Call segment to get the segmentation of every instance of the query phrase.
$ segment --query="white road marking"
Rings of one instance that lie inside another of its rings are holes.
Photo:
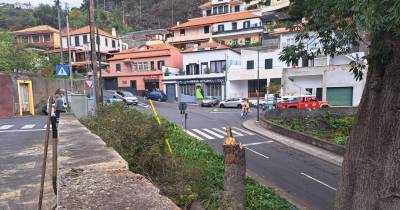
[[[205,131],[217,137],[218,138],[222,139],[223,138],[225,137],[215,132],[205,128],[206,129],[202,129]]]
[[[226,131],[221,130],[217,128],[212,128],[213,130],[218,132],[224,135],[228,134],[226,132]]]
[[[0,130],[5,130],[10,128],[14,126],[15,125],[2,125],[1,127],[0,125]]]
[[[242,145],[246,147],[249,146],[258,145],[262,144],[273,143],[273,141],[265,141],[263,142],[258,142],[246,144]]]
[[[244,136],[244,135],[232,129],[232,133],[238,136]],[[222,128],[226,130],[226,127],[222,127]]]
[[[26,124],[28,125],[24,125],[21,129],[31,129],[36,126],[34,125],[36,124]]]
[[[251,135],[255,135],[255,134],[249,131],[235,127],[232,127],[236,130],[238,130],[246,134]]]
[[[43,131],[46,129],[27,129],[25,130],[8,130],[0,131],[0,133],[17,132],[32,132],[39,131]]]
[[[319,180],[308,175],[304,173],[299,173],[302,175],[308,178],[321,184],[335,191],[337,191],[337,189],[332,187],[329,185]]]
[[[201,141],[205,140],[203,139],[197,135],[187,130],[185,130],[186,133],[195,138]]]
[[[269,157],[262,154],[256,151],[249,148],[246,148],[246,150],[248,150],[254,153],[263,157],[267,159],[269,159]]]
[[[203,136],[208,139],[215,139],[215,138],[197,129],[192,129],[193,131]]]

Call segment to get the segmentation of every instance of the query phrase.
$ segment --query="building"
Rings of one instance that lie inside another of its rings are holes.
[[[199,6],[199,7],[202,11],[203,17],[208,16],[225,14],[229,13],[240,12],[245,11],[245,4],[243,1],[239,0],[211,0],[207,2]]]
[[[91,48],[90,41],[90,26],[85,26],[75,30],[71,30],[69,34],[70,36],[70,44],[72,67],[73,71],[77,73],[86,73],[89,67],[90,63],[90,52]],[[114,53],[122,51],[127,50],[127,45],[125,44],[118,38],[114,28],[112,34],[109,33],[99,28],[99,36],[95,35],[96,43],[96,51],[100,50],[101,64],[102,69],[105,69],[108,64],[107,59],[111,57],[113,52]],[[62,34],[63,50],[66,54],[68,52],[67,43],[67,33],[65,32]],[[54,53],[60,52],[60,49],[51,51]],[[97,29],[95,27],[95,33],[97,33]]]
[[[179,24],[169,29],[171,36],[166,40],[171,44],[181,49],[185,49],[195,47],[203,43],[206,43],[213,39],[214,40],[229,46],[236,47],[254,45],[261,43],[261,35],[263,31],[262,22],[259,17],[251,12],[245,11],[243,12],[239,12],[223,14],[190,19],[186,22],[182,24]]]
[[[132,32],[126,34],[120,37],[123,42],[128,44],[129,49],[142,46],[144,45],[161,44],[166,41],[166,36],[169,32],[165,29],[155,29],[153,30],[147,30]]]
[[[185,95],[196,96],[196,91],[199,89],[203,96],[216,96],[223,99],[226,98],[226,69],[233,65],[240,65],[240,53],[226,46],[216,42],[211,42],[205,43],[197,47],[190,48],[182,52],[183,56],[183,70],[178,74],[176,74],[165,76],[163,81],[167,95],[171,99],[178,98],[180,93]]]
[[[117,53],[114,53],[112,58],[108,59],[109,65],[106,72],[103,73],[104,83],[104,88],[109,90],[124,89],[139,95],[146,91],[158,90],[164,90],[162,78],[164,73],[168,74],[173,69],[180,69],[182,66],[182,55],[179,49],[164,43],[164,44],[145,46]]]
[[[40,26],[36,26],[12,32],[16,39],[17,43],[24,43],[28,44],[28,46],[47,50],[50,49],[55,49],[60,47],[60,35],[57,29],[50,27],[52,26],[44,25],[38,25]]]

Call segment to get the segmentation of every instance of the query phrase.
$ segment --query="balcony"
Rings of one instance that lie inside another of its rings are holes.
[[[212,35],[216,35],[223,36],[231,33],[235,33],[252,32],[262,32],[263,30],[263,26],[260,24],[254,24],[247,28],[240,28],[229,30],[225,30],[221,31],[215,30],[212,31]]]
[[[170,37],[167,39],[167,42],[172,43],[186,42],[202,40],[207,40],[211,39],[211,38],[210,34],[188,34],[184,35],[181,35]]]

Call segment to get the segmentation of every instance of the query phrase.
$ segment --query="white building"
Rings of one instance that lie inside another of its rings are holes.
[[[180,93],[187,95],[196,96],[196,90],[200,89],[203,96],[217,96],[223,99],[226,98],[226,69],[233,65],[240,65],[240,53],[231,49],[224,45],[214,42],[209,42],[194,48],[191,48],[182,52],[183,56],[183,70],[177,74],[172,74],[164,77],[163,83],[168,96],[172,90],[177,98]]]
[[[202,11],[203,16],[207,16],[218,15],[223,14],[236,12],[240,12],[245,10],[245,4],[243,1],[239,0],[211,0],[207,2],[199,6],[199,7]]]

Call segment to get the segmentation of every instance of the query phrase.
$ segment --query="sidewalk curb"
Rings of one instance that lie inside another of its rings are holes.
[[[254,120],[247,120],[242,123],[242,127],[254,132],[264,137],[270,138],[279,143],[299,151],[301,151],[318,158],[324,160],[337,166],[341,167],[343,159],[343,157],[323,149],[307,144],[285,136],[266,129],[262,127],[259,123]],[[256,130],[253,126],[259,127]],[[270,135],[266,134],[270,132]]]

